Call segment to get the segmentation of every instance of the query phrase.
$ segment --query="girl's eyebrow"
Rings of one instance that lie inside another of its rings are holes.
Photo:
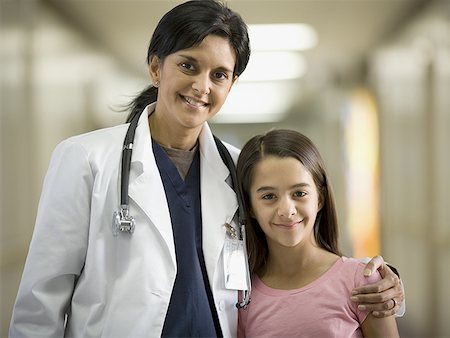
[[[256,190],[256,192],[261,193],[261,192],[277,190],[276,189],[275,187],[267,186],[262,186]],[[290,189],[302,188],[309,187],[310,187],[310,184],[303,182],[299,183],[298,183],[291,186]]]
[[[307,182],[303,182],[301,183],[296,184],[290,187],[292,188],[290,189],[295,188],[299,188],[310,187],[310,184],[306,183]]]
[[[259,188],[255,191],[259,193],[267,191],[275,190],[275,188],[273,187],[268,186],[264,186]]]

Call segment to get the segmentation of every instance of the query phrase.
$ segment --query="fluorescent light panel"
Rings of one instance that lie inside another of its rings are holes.
[[[273,51],[261,52],[257,51],[252,53],[247,68],[241,76],[239,80],[244,82],[257,81],[266,81],[287,80],[301,78],[306,73],[307,65],[303,56],[299,52],[281,51]]]
[[[278,50],[293,51],[300,51],[314,48],[318,42],[318,37],[317,33],[313,27],[307,24],[291,23],[285,24],[259,24],[249,25],[249,34],[252,51],[274,51]]]
[[[307,70],[307,64],[301,51],[316,47],[318,40],[317,33],[311,26],[304,24],[258,24],[249,26],[249,33],[252,52],[247,68],[230,94],[220,113],[211,120],[216,123],[264,123],[280,121],[284,117],[298,95],[298,89],[294,82],[290,81],[303,77]]]
[[[289,109],[293,101],[297,95],[297,87],[286,81],[277,81],[275,82],[268,82],[238,83],[231,91],[226,101],[221,110],[212,120],[212,122],[219,123],[250,123],[273,122],[279,121]]]

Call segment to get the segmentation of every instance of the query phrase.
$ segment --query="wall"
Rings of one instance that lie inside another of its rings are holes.
[[[447,195],[450,188],[450,153],[448,149],[450,142],[450,34],[450,9],[447,2],[437,2],[412,23],[399,35],[376,52],[370,63],[372,85],[376,91],[380,107],[382,172],[381,177],[381,195],[383,234],[383,251],[387,257],[392,257],[401,272],[407,294],[407,315],[399,321],[406,336],[450,336],[450,324],[446,310],[450,301],[450,294],[447,287],[450,276],[450,203]]]

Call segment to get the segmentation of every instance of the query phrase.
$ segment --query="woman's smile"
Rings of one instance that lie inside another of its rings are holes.
[[[180,96],[185,103],[190,107],[198,109],[201,108],[205,108],[209,106],[209,104],[208,103],[201,100],[196,99],[190,96],[185,96],[180,94]]]
[[[233,76],[236,60],[236,55],[230,43],[226,38],[216,35],[208,35],[198,44],[186,49],[180,50],[167,56],[162,60],[155,56],[151,58],[149,66],[153,81],[159,82],[157,103],[154,114],[158,116],[155,126],[163,120],[173,130],[178,130],[171,135],[178,135],[190,133],[192,139],[197,138],[204,124],[218,112],[225,101],[235,80]],[[158,142],[167,144],[174,143],[173,140],[165,140],[169,135],[156,135],[155,128],[151,134]]]

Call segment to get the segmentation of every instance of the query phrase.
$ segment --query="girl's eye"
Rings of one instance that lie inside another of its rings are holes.
[[[266,194],[262,196],[262,199],[267,200],[271,200],[275,198],[275,195],[273,194]]]
[[[298,191],[294,193],[294,196],[297,197],[301,197],[306,196],[306,193],[301,191]]]

